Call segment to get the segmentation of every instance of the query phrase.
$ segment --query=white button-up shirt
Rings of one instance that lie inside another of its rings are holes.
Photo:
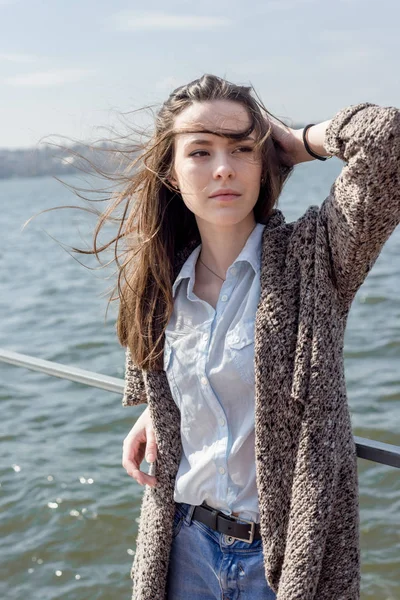
[[[255,403],[254,340],[255,315],[260,295],[260,263],[263,232],[265,225],[258,223],[250,234],[242,251],[229,268],[220,291],[216,309],[193,293],[196,263],[201,250],[201,243],[191,254],[182,267],[173,285],[174,311],[167,325],[164,356],[164,366],[173,398],[181,413],[181,433],[183,452],[176,479],[174,500],[200,506],[203,501],[226,514],[239,513],[240,517],[259,523],[255,463],[254,410]]]

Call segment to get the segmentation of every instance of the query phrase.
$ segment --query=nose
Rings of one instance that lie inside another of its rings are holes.
[[[225,180],[234,178],[235,172],[233,165],[229,156],[225,153],[218,153],[215,158],[214,173],[214,179],[220,179]]]

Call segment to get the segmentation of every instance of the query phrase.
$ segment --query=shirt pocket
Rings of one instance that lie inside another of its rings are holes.
[[[255,385],[254,338],[254,332],[255,322],[254,318],[241,321],[227,334],[227,342],[231,360],[242,380],[249,385]]]

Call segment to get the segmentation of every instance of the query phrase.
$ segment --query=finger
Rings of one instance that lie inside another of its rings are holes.
[[[152,476],[142,472],[144,485],[148,485],[151,487],[155,487],[157,483],[157,480],[155,476]]]
[[[141,471],[133,466],[131,467],[133,468],[127,469],[127,473],[138,483],[143,486],[145,485],[149,485],[154,488],[157,482],[157,481],[155,476],[151,476]]]
[[[135,463],[139,466],[143,460],[145,452],[145,444],[136,439],[128,439],[123,443],[122,462],[123,466],[125,466],[124,463],[131,461]]]
[[[125,458],[122,463],[122,465],[127,472],[131,475],[134,473],[137,475],[137,474],[141,473],[140,468],[140,463],[133,459]]]
[[[137,445],[142,443],[146,443],[147,435],[145,427],[137,427],[137,422],[134,427],[130,431],[123,441],[123,446],[130,446],[133,444]]]
[[[157,457],[157,445],[155,437],[154,431],[151,427],[147,431],[147,437],[146,454],[145,454],[147,462],[151,463],[155,462],[155,461]]]
[[[153,477],[140,470],[140,464],[136,460],[126,459],[123,462],[123,466],[129,475],[136,479],[139,483],[143,484],[143,482],[148,476]]]

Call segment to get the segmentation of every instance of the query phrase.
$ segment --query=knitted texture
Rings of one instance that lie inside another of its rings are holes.
[[[263,232],[260,282],[261,292],[255,319],[255,448],[260,521],[266,579],[279,600],[360,600],[360,564],[357,459],[346,393],[343,356],[343,340],[348,313],[354,296],[380,253],[383,245],[400,221],[400,110],[363,103],[344,108],[334,116],[325,134],[325,149],[346,163],[321,207],[311,206],[299,220],[287,224],[281,211],[274,209]],[[127,350],[126,382],[123,405],[134,405],[148,401],[158,446],[158,456],[155,469],[158,485],[154,488],[146,487],[143,497],[136,552],[132,570],[134,600],[165,600],[174,511],[174,486],[182,451],[180,435],[180,414],[173,400],[164,371],[142,371],[134,366]],[[175,257],[176,274],[200,240],[194,240]]]

